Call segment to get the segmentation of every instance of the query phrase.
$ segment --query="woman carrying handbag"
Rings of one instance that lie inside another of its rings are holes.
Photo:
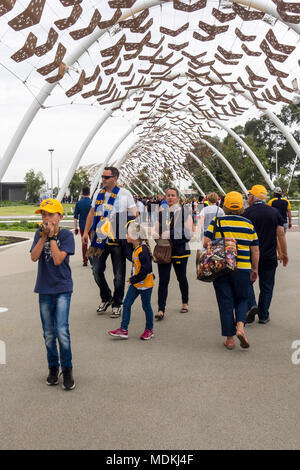
[[[175,271],[181,293],[182,307],[180,311],[182,313],[188,312],[188,306],[189,288],[186,274],[187,270],[187,264],[190,253],[188,243],[191,238],[193,224],[191,212],[188,208],[183,209],[179,202],[179,194],[176,188],[169,188],[166,194],[166,200],[169,208],[162,209],[159,213],[159,220],[156,224],[153,235],[155,239],[159,239],[154,254],[153,260],[157,262],[158,266],[159,279],[158,296],[158,312],[155,316],[156,321],[164,318],[172,264]],[[160,259],[155,257],[155,253],[160,251],[165,253],[165,259]],[[163,241],[168,241],[170,253],[167,248],[157,249],[159,245],[163,246]]]

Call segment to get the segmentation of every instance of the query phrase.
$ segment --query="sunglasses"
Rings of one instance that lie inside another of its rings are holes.
[[[109,180],[107,179],[113,178],[113,175],[107,176],[109,175],[102,175],[102,179]]]

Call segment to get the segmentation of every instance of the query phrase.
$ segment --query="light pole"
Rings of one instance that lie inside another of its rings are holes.
[[[276,178],[277,181],[278,177],[278,152],[277,139],[276,137],[276,141],[275,146],[276,144],[275,151],[275,162],[276,166],[275,168]]]
[[[53,198],[53,174],[52,159],[52,154],[54,151],[54,149],[48,149],[49,153],[50,151],[51,168],[51,198]]]

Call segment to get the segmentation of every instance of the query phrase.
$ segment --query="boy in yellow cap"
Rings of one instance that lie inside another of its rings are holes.
[[[36,283],[34,291],[39,294],[40,313],[47,353],[49,372],[47,379],[47,385],[57,385],[60,365],[62,369],[63,381],[63,389],[72,391],[75,387],[72,371],[72,357],[69,326],[68,321],[73,284],[69,262],[69,256],[74,254],[75,250],[74,236],[70,230],[60,228],[59,224],[63,217],[63,207],[58,200],[49,198],[41,202],[40,207],[34,213],[41,214],[43,224],[36,232],[30,252],[32,261],[38,261],[38,270]],[[59,344],[60,355],[57,349],[57,339]]]

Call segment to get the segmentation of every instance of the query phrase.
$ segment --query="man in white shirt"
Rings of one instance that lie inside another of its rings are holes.
[[[121,314],[121,306],[124,295],[126,267],[126,257],[122,245],[126,237],[126,225],[128,220],[137,217],[137,209],[133,198],[130,192],[124,188],[120,188],[117,184],[119,173],[118,169],[114,167],[105,167],[102,176],[102,183],[100,192],[95,193],[90,211],[88,215],[83,236],[83,242],[88,243],[89,232],[93,225],[93,233],[92,246],[95,247],[92,261],[94,278],[100,290],[100,294],[101,302],[97,310],[98,315],[105,313],[109,306],[112,305],[112,311],[111,318],[118,318]],[[114,291],[113,296],[105,277],[106,261],[109,255],[111,256],[114,276]],[[103,221],[108,221],[109,231],[114,233],[107,233],[103,232]]]

